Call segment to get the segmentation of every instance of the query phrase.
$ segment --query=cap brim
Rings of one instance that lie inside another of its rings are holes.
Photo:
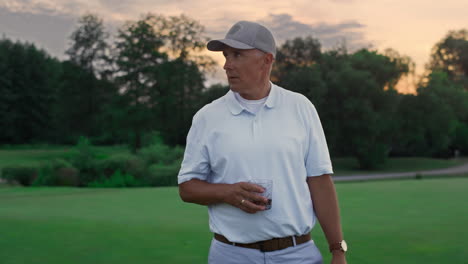
[[[212,40],[208,42],[207,46],[208,50],[213,51],[221,51],[227,46],[238,49],[254,49],[254,47],[248,45],[238,41],[230,39],[222,39],[218,40]]]

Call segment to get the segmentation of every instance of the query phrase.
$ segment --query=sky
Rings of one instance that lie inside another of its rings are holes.
[[[200,22],[206,29],[206,35],[210,38],[222,38],[230,27],[239,20],[248,20],[262,23],[271,29],[280,46],[285,40],[297,37],[311,36],[319,39],[324,49],[331,49],[345,43],[350,52],[360,48],[371,48],[382,52],[387,48],[391,48],[403,55],[410,56],[416,64],[416,74],[422,74],[430,56],[431,48],[451,30],[468,29],[468,0],[425,1],[419,0],[301,0],[284,1],[274,0],[265,1],[261,0],[218,1],[210,0],[197,1],[192,0],[0,0],[0,34],[10,39],[32,42],[56,58],[65,59],[64,52],[69,45],[68,38],[77,25],[77,19],[86,12],[91,12],[101,16],[109,30],[113,32],[126,21],[136,21],[143,14],[150,12],[168,16],[184,14]],[[220,62],[219,71],[208,78],[213,82],[225,82],[222,72],[222,56],[216,52],[213,57]],[[411,84],[411,79],[399,84],[400,92],[412,92],[414,88]]]

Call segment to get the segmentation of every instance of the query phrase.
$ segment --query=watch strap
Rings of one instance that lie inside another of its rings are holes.
[[[345,251],[342,246],[342,242],[341,241],[339,242],[333,243],[329,245],[329,249],[331,253],[333,251],[335,250],[339,250],[345,252]]]

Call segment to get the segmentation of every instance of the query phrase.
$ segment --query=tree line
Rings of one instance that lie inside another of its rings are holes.
[[[167,145],[184,145],[193,114],[204,105],[225,94],[229,88],[220,84],[204,87],[205,77],[216,66],[212,58],[202,55],[207,40],[202,24],[184,15],[167,17],[162,15],[146,14],[136,21],[130,21],[121,26],[112,41],[102,19],[93,14],[85,14],[79,20],[76,28],[69,38],[70,44],[66,52],[68,60],[60,61],[29,43],[15,42],[5,38],[0,40],[0,144],[48,143],[53,144],[75,144],[80,136],[86,136],[95,144],[129,144],[134,152],[142,147],[145,136],[157,130]],[[457,152],[468,155],[468,32],[464,30],[449,31],[442,40],[435,44],[425,74],[417,84],[417,94],[399,94],[395,87],[404,76],[414,74],[414,63],[408,58],[389,48],[383,52],[367,49],[350,52],[344,47],[324,51],[319,41],[311,37],[294,38],[279,46],[272,74],[272,81],[285,88],[302,93],[312,101],[319,111],[332,156],[352,156],[358,158],[361,168],[373,168],[384,162],[390,156],[420,156],[448,157]]]

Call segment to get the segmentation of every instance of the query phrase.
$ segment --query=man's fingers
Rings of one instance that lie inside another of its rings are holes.
[[[242,182],[241,187],[245,190],[249,192],[252,192],[263,193],[265,190],[260,186],[252,183]]]
[[[232,200],[231,204],[248,213],[254,213],[265,210],[265,205],[268,203],[267,198],[263,197],[260,195],[264,190],[262,187],[251,183],[243,182],[239,182],[241,183],[234,184],[233,187],[236,186],[233,193]]]
[[[256,213],[256,212],[265,210],[265,206],[263,206],[255,204],[248,200],[244,200],[244,201],[241,205],[240,209],[241,209],[249,213]]]
[[[255,204],[260,204],[264,205],[268,203],[268,199],[256,193],[252,193],[254,192],[246,194],[249,200]]]
[[[242,182],[238,184],[241,188],[241,192],[239,194],[243,199],[248,200],[254,203],[255,204],[265,204],[268,202],[267,198],[266,198],[260,195],[265,191],[261,186],[250,183],[244,182]]]

